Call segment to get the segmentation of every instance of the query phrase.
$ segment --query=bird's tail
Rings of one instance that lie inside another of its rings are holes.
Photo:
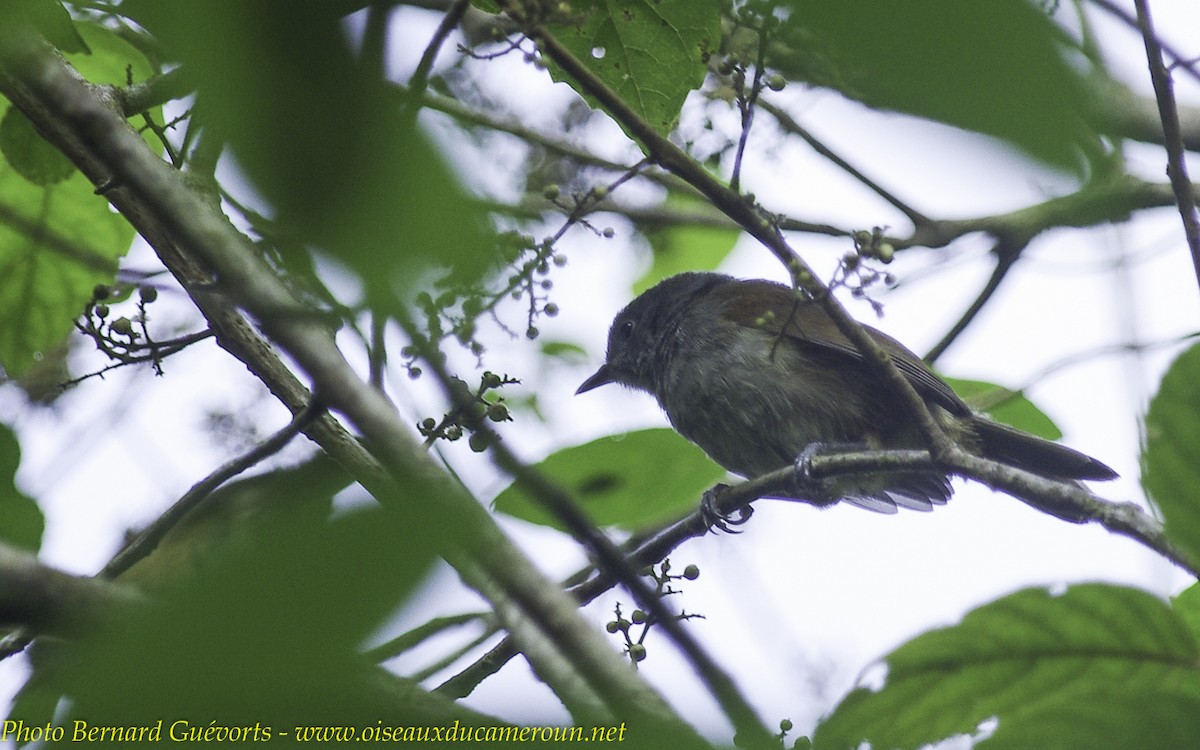
[[[991,420],[977,417],[970,423],[977,443],[979,454],[1049,478],[1065,480],[1108,480],[1116,478],[1118,474],[1104,463],[1083,453]]]

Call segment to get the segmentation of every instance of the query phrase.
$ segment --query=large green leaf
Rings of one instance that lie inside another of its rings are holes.
[[[1194,559],[1200,560],[1200,344],[1194,345],[1179,356],[1164,375],[1158,391],[1151,401],[1145,422],[1145,442],[1142,454],[1142,481],[1144,488],[1162,512],[1168,536]]]
[[[702,493],[726,474],[701,451],[669,429],[650,429],[604,438],[562,450],[546,458],[536,467],[550,479],[567,488],[580,500],[583,509],[596,525],[618,527],[635,531],[651,527],[676,518],[697,505]],[[533,522],[561,529],[559,522],[514,484],[502,492],[495,500],[496,510]]]
[[[690,91],[700,86],[705,77],[705,61],[720,45],[720,14],[715,0],[580,0],[569,3],[568,23],[555,27],[556,37],[659,133],[664,136],[674,129],[685,99]],[[557,80],[564,80],[595,106],[596,101],[575,82],[551,64],[550,71]]]
[[[855,688],[816,730],[815,748],[855,748],[865,741],[878,748],[916,748],[951,736],[976,734],[984,723],[995,719],[994,735],[977,745],[980,749],[1044,747],[1048,748],[1124,750],[1194,748],[1200,728],[1200,650],[1186,623],[1162,601],[1142,590],[1091,583],[1070,588],[1058,597],[1041,588],[1021,591],[968,613],[959,625],[926,633],[902,646],[886,658],[887,672],[883,689]]]
[[[260,727],[252,735],[260,741],[274,738],[285,746],[301,745],[295,727],[318,725],[374,727],[379,719],[392,726],[411,718],[426,697],[417,685],[388,697],[383,674],[361,655],[365,644],[427,574],[433,561],[433,541],[442,530],[410,522],[423,516],[373,508],[341,514],[333,520],[280,514],[269,524],[258,524],[255,539],[240,541],[209,560],[200,575],[183,578],[177,587],[164,589],[145,607],[113,613],[68,650],[47,648],[38,675],[71,698],[70,720],[63,720],[69,737],[77,719],[91,726],[153,725],[163,719],[161,746],[168,746],[172,722],[185,721],[202,729],[208,725]],[[409,485],[413,493],[431,489]]]
[[[1022,394],[1016,393],[1002,386],[984,381],[944,378],[960,396],[974,408],[990,415],[995,420],[1048,440],[1059,440],[1062,436],[1062,432],[1052,420],[1031,401]]]
[[[73,319],[82,312],[96,284],[113,282],[118,259],[128,251],[135,232],[124,218],[110,210],[106,199],[95,194],[94,186],[36,134],[22,114],[11,110],[7,101],[0,101],[0,244],[0,320],[0,365],[11,378],[21,375],[43,354],[71,332]],[[136,49],[106,29],[81,23],[78,28],[92,53],[74,53],[66,57],[92,83],[125,84],[129,75],[136,81],[145,80],[151,73],[150,65]]]
[[[1099,141],[1083,118],[1089,109],[1086,82],[1079,63],[1083,57],[1069,48],[1062,33],[1041,9],[1024,0],[1001,2],[964,2],[960,0],[927,0],[899,3],[888,0],[843,0],[839,2],[807,2],[792,0],[787,22],[772,44],[769,62],[791,78],[835,89],[872,107],[912,114],[1007,140],[1044,162],[1060,167],[1079,168],[1081,152],[1097,153]]]
[[[14,480],[20,461],[20,447],[12,431],[7,426],[0,426],[0,539],[9,544],[32,551],[39,550],[44,528],[44,517],[37,503],[16,488]]]
[[[430,262],[477,274],[489,269],[484,217],[416,123],[411,103],[358,56],[342,16],[356,5],[344,2],[300,3],[217,0],[183,3],[131,0],[120,6],[155,34],[196,83],[198,91],[197,117],[227,138],[236,159],[271,206],[270,216],[287,230],[281,249],[303,255],[306,245],[319,247],[346,263],[358,274],[373,302],[393,300],[397,286],[422,278],[413,263]]]

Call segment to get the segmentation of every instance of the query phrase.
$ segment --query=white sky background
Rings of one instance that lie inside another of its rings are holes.
[[[1049,518],[1006,496],[960,482],[952,503],[929,514],[877,515],[846,506],[820,511],[798,504],[763,502],[741,536],[713,535],[686,543],[670,557],[677,570],[694,561],[702,573],[676,602],[706,617],[688,624],[738,682],[769,726],[788,716],[802,733],[844,693],[869,663],[917,633],[956,621],[965,611],[1020,588],[1097,580],[1131,584],[1168,596],[1190,581],[1149,551],[1094,526],[1076,526]],[[18,483],[42,502],[49,518],[43,559],[68,570],[91,574],[110,556],[125,529],[144,524],[240,446],[219,446],[201,430],[206,410],[253,414],[272,431],[287,418],[238,363],[210,342],[167,361],[165,379],[124,370],[90,382],[65,397],[56,415],[27,412],[12,392],[0,392],[0,419],[16,426],[25,452]],[[1200,300],[1177,212],[1162,208],[1113,228],[1057,231],[1038,238],[987,309],[938,364],[943,373],[1018,386],[1064,356],[1125,340],[1159,341],[1196,330]],[[611,387],[574,398],[575,387],[600,361],[610,317],[629,300],[629,283],[648,261],[620,219],[597,216],[595,224],[617,229],[612,241],[575,228],[560,245],[570,264],[552,273],[560,316],[539,322],[544,340],[580,342],[593,357],[585,366],[539,369],[535,345],[492,332],[489,368],[518,376],[538,396],[546,424],[524,414],[501,430],[511,446],[533,461],[560,447],[628,429],[667,424],[651,397]],[[831,93],[793,86],[781,94],[790,111],[829,146],[927,215],[950,218],[1009,210],[1071,189],[1062,180],[987,139],[901,117],[870,112]],[[1112,500],[1140,500],[1137,458],[1139,417],[1177,348],[1162,348],[1137,357],[1094,359],[1039,381],[1028,393],[1062,428],[1066,443],[1111,464],[1123,478],[1094,488]],[[937,341],[975,296],[992,269],[985,241],[969,237],[945,250],[904,252],[891,269],[902,285],[878,298],[887,308],[881,321],[863,304],[851,310],[921,353]],[[902,235],[908,225],[902,216],[816,155],[791,145],[746,159],[743,182],[770,210],[856,227],[889,225]],[[574,93],[512,55],[477,66],[497,96],[532,125],[551,127]],[[689,669],[656,632],[640,671],[703,730],[723,737],[729,730]],[[568,720],[553,698],[516,659],[467,702],[512,721]],[[1098,13],[1092,15],[1116,74],[1150,95],[1140,37]],[[569,574],[583,559],[573,544],[558,534],[508,520],[503,524],[551,575]],[[1159,33],[1187,56],[1200,55],[1200,9],[1193,0],[1157,0],[1152,7]],[[405,81],[439,17],[408,9],[395,16],[394,72]],[[420,619],[478,606],[448,572],[427,584]],[[489,463],[459,443],[446,453],[477,494],[489,500],[504,484]],[[721,270],[740,276],[785,279],[783,268],[762,248],[744,239]],[[452,149],[486,190],[506,191],[513,153],[472,154]],[[846,242],[793,234],[792,245],[824,274],[849,247]],[[632,163],[636,158],[616,126],[606,122],[588,129],[586,145]],[[429,382],[397,397],[408,421],[442,413]],[[157,319],[197,328],[185,300],[166,292],[152,309]],[[1162,179],[1165,160],[1159,148],[1129,147],[1131,160],[1148,179]],[[21,661],[0,662],[0,690],[9,695],[25,672]],[[1176,91],[1182,103],[1200,104],[1200,86],[1179,74]],[[606,597],[587,609],[598,623],[606,619],[619,595]],[[138,248],[126,263],[138,269],[156,265],[147,248]],[[774,141],[770,117],[760,115],[753,137]],[[399,666],[411,669],[436,656],[430,648]],[[1111,270],[1121,257],[1129,263],[1122,274]],[[397,371],[396,390],[412,385]],[[98,360],[81,355],[78,371]],[[440,60],[456,55],[452,39]]]

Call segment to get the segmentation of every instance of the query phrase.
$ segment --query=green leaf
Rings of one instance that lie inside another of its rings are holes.
[[[587,351],[580,345],[568,342],[558,341],[543,341],[540,346],[542,355],[548,358],[556,359],[568,364],[583,364],[587,358]]]
[[[716,0],[573,0],[570,4],[570,25],[553,26],[556,37],[660,134],[667,135],[674,129],[688,93],[702,84],[706,73],[705,62],[720,44],[720,15]],[[595,108],[597,102],[575,82],[552,64],[548,67],[553,77],[572,86]]]
[[[968,613],[960,624],[921,635],[888,655],[886,683],[878,692],[860,687],[851,692],[815,732],[815,748],[855,748],[865,741],[878,748],[913,749],[951,736],[975,734],[985,721],[997,719],[994,736],[980,743],[978,748],[1104,748],[1110,750],[1153,748],[1193,748],[1200,729],[1200,649],[1185,623],[1161,600],[1140,590],[1103,584],[1074,585],[1059,597],[1039,588],[1021,591]]]
[[[740,230],[727,228],[684,224],[663,228],[651,228],[645,232],[653,252],[653,263],[646,273],[634,282],[633,290],[635,297],[667,277],[687,271],[715,269],[731,252],[740,235]],[[712,206],[697,198],[671,192],[663,205],[669,208],[686,210]]]
[[[403,719],[423,692],[414,686],[404,702],[382,700],[379,689],[383,675],[362,656],[362,648],[426,576],[433,562],[433,540],[441,531],[425,523],[411,525],[401,513],[374,507],[340,514],[334,520],[280,514],[269,524],[258,525],[254,540],[242,540],[211,559],[202,574],[186,578],[180,586],[161,591],[146,607],[117,612],[64,653],[48,652],[47,658],[58,658],[44,676],[65,691],[72,704],[68,734],[76,718],[92,725],[152,725],[163,719],[162,744],[168,745],[168,724],[183,719],[203,727],[213,720],[219,725],[265,727],[286,746],[298,745],[289,734],[298,725],[371,725]],[[429,487],[408,484],[409,491],[430,491]]]
[[[1172,606],[1188,626],[1194,636],[1200,641],[1200,584],[1194,583],[1174,597],[1172,601]]]
[[[975,409],[986,413],[997,421],[1048,440],[1057,440],[1062,438],[1062,432],[1050,418],[1027,398],[1000,385],[983,381],[948,378],[944,378],[952,387],[956,393]]]
[[[669,429],[650,429],[604,438],[562,450],[548,457],[536,467],[539,471],[574,494],[591,520],[599,526],[614,526],[633,531],[645,529],[674,519],[697,506],[702,493],[724,476],[725,472],[701,451]],[[497,510],[531,522],[562,529],[561,525],[515,484],[500,493],[493,504]]]
[[[62,3],[57,0],[5,0],[0,5],[0,28],[6,31],[26,25],[34,30],[60,51],[66,53],[89,52],[88,44],[81,36],[72,18]]]
[[[198,90],[197,109],[204,122],[224,135],[241,167],[272,206],[269,216],[288,233],[283,252],[305,254],[312,245],[336,257],[360,275],[371,303],[394,303],[398,287],[428,279],[413,263],[436,263],[468,276],[486,271],[493,243],[488,243],[486,216],[468,197],[451,169],[416,124],[411,102],[360,59],[342,16],[351,8],[347,3],[249,3],[227,0],[180,4],[130,0],[121,6],[155,34],[188,71]]]
[[[1089,110],[1088,91],[1078,52],[1066,46],[1064,35],[1042,10],[1023,0],[1004,2],[967,2],[948,0],[896,3],[885,0],[848,0],[818,3],[794,1],[783,29],[773,40],[769,62],[791,78],[833,88],[871,107],[908,113],[1004,139],[1044,162],[1062,168],[1079,169],[1081,152],[1099,154],[1099,140],[1083,117]]]
[[[1143,487],[1162,512],[1168,536],[1194,559],[1200,559],[1200,505],[1196,501],[1196,493],[1200,483],[1200,343],[1182,353],[1172,364],[1164,376],[1157,393],[1151,400],[1145,422],[1145,440],[1141,458]]]
[[[20,171],[6,160],[0,160],[0,320],[0,365],[11,378],[25,373],[42,352],[50,350],[73,330],[72,320],[82,312],[97,283],[113,283],[118,259],[128,251],[135,232],[123,217],[111,211],[106,200],[95,194],[93,185],[73,167],[65,179],[51,167],[42,175],[47,178],[37,185],[22,174],[30,169],[28,161]],[[107,29],[82,23],[77,27],[93,53],[69,55],[68,60],[92,83],[125,84],[130,73],[135,80],[143,80],[151,74],[150,65],[138,51]],[[0,101],[0,114],[9,129],[25,118],[14,115],[10,118],[8,101]]]
[[[38,134],[26,116],[15,108],[10,106],[0,122],[0,154],[16,172],[34,185],[47,186],[62,182],[75,173],[75,166],[59,151]]]
[[[8,427],[0,425],[0,540],[35,553],[39,549],[44,529],[44,515],[35,501],[18,490],[15,485],[15,475],[20,463],[20,449],[16,438]]]

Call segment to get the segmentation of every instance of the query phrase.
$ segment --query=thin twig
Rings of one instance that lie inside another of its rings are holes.
[[[415,117],[429,82],[429,75],[437,55],[450,33],[459,23],[470,4],[469,0],[454,0],[446,12],[423,54],[408,84],[412,104],[406,111]]]
[[[1137,24],[1143,37],[1150,74],[1160,114],[1164,136],[1164,146],[1167,152],[1167,174],[1173,188],[1199,287],[1200,285],[1200,217],[1197,213],[1196,200],[1188,175],[1177,107],[1170,78],[1163,61],[1163,44],[1154,31],[1152,18],[1146,0],[1134,0],[1137,11]]]
[[[767,34],[765,25],[757,29],[759,37],[757,48],[757,58],[752,81],[749,92],[745,92],[745,70],[740,64],[733,74],[737,91],[737,101],[741,117],[741,130],[736,149],[734,162],[729,183],[730,190],[740,193],[740,180],[743,160],[757,104],[763,85],[762,81],[765,69],[765,51],[767,44]]]
[[[787,112],[769,100],[760,99],[759,106],[769,113],[784,130],[801,138],[816,152],[837,166],[905,215],[917,227],[928,225],[933,223],[929,218],[869,177],[832,150],[803,127]]]
[[[1200,72],[1197,68],[1195,60],[1184,55],[1156,36],[1156,45],[1172,59],[1172,66],[1187,71],[1195,80],[1200,81]],[[1133,29],[1144,35],[1145,30],[1139,19],[1111,0],[1089,0],[1095,5],[1116,17]],[[1161,53],[1157,58],[1161,60]]]
[[[932,365],[954,342],[962,334],[992,297],[1006,278],[1025,248],[1024,243],[1012,246],[1001,239],[993,250],[996,260],[996,265],[987,282],[968,308],[943,337],[930,350],[924,357],[924,361]]]

